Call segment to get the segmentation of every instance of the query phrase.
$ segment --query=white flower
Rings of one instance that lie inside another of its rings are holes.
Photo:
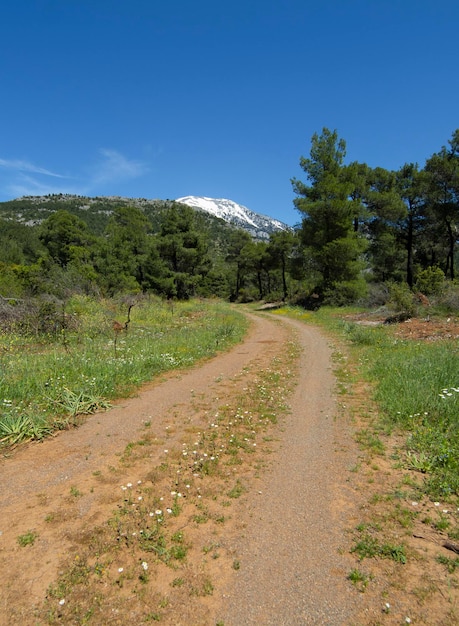
[[[141,565],[144,571],[147,571],[148,569],[148,563],[144,561],[143,561]]]
[[[59,605],[63,606],[65,603],[67,601],[63,598],[59,600]]]
[[[155,511],[155,514],[159,516],[162,515],[162,510],[158,509]]]
[[[124,569],[123,567],[119,567],[118,570],[119,573],[121,573],[125,570]]]

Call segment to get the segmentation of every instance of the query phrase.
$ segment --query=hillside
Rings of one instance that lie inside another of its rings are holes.
[[[34,226],[39,224],[57,210],[65,210],[75,215],[84,221],[93,233],[99,235],[103,233],[110,216],[115,208],[132,206],[141,209],[151,221],[155,231],[160,225],[162,212],[169,207],[174,201],[168,200],[118,197],[120,196],[94,197],[79,196],[64,194],[42,196],[28,196],[5,202],[0,202],[0,218],[17,221],[26,225]],[[190,206],[196,211],[198,220],[204,229],[209,231],[213,237],[227,236],[229,229],[239,228],[247,231],[254,239],[267,240],[270,233],[279,230],[286,230],[287,226],[276,220],[258,214],[229,200],[220,199],[198,198],[189,196],[175,201]],[[212,210],[199,204],[198,200],[205,200]]]

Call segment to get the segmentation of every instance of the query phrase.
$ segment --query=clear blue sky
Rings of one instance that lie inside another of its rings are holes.
[[[5,0],[0,7],[0,121],[0,202],[24,195],[67,193],[172,199],[189,194],[231,199],[256,211],[293,224],[301,218],[294,208],[291,178],[307,179],[298,164],[301,155],[309,156],[311,135],[327,126],[347,142],[347,161],[358,161],[395,170],[408,161],[424,165],[425,159],[445,145],[459,124],[459,0]]]

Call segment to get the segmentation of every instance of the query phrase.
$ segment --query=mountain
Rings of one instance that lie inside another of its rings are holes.
[[[140,208],[149,218],[156,230],[160,223],[163,211],[172,205],[174,201],[153,199],[121,197],[117,196],[89,197],[66,194],[54,194],[46,196],[28,196],[0,203],[0,218],[17,221],[30,226],[36,226],[57,210],[64,209],[84,220],[95,234],[102,234],[114,209],[123,206]],[[246,230],[257,240],[268,240],[270,233],[290,229],[287,225],[277,220],[254,212],[245,207],[227,199],[214,199],[206,197],[187,196],[177,199],[175,202],[187,205],[199,213],[200,221],[204,221],[207,227],[215,232],[236,227]]]
[[[255,213],[246,207],[228,199],[215,199],[206,197],[190,196],[185,196],[175,200],[175,202],[185,204],[195,209],[203,211],[221,219],[239,228],[246,230],[256,239],[268,239],[271,233],[280,231],[289,230],[288,226],[280,221],[261,214]]]

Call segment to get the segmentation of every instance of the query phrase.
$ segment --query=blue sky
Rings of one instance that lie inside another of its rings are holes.
[[[459,124],[459,53],[458,46],[459,2],[455,0],[131,0],[5,0],[0,9],[0,124],[0,202],[24,195],[66,193],[173,199],[189,194],[231,199],[254,210],[294,225],[301,218],[293,206],[292,177],[306,179],[298,164],[301,155],[309,156],[311,135],[327,126],[347,142],[347,161],[358,161],[395,170],[406,162],[423,162],[446,143]]]

